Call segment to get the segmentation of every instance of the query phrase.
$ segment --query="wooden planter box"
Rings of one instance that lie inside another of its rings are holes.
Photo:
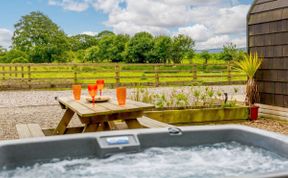
[[[238,107],[224,108],[213,108],[191,109],[186,109],[172,110],[152,111],[146,112],[144,115],[151,118],[159,121],[162,122],[170,124],[180,124],[193,123],[210,122],[225,121],[246,120],[249,118],[249,107],[243,106],[236,106]]]

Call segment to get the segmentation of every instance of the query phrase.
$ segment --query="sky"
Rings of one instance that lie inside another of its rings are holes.
[[[67,35],[86,34],[94,35],[104,30],[110,30],[118,34],[121,33],[132,35],[138,32],[147,31],[155,35],[168,35],[173,36],[179,34],[184,34],[189,36],[196,41],[196,49],[200,50],[205,49],[214,49],[223,47],[224,44],[232,42],[239,47],[246,47],[246,16],[253,0],[0,0],[0,45],[7,48],[12,44],[11,40],[14,30],[14,24],[18,22],[22,16],[26,15],[33,11],[40,11],[46,15],[63,30]]]

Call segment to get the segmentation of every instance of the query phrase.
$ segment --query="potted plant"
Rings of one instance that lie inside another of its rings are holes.
[[[254,75],[261,65],[263,60],[260,58],[259,58],[257,53],[253,54],[249,54],[245,55],[244,59],[240,61],[235,62],[235,65],[236,63],[238,69],[246,74],[248,78],[246,86],[246,93],[245,102],[250,108],[250,118],[251,120],[255,120],[258,118],[258,114],[259,106],[255,105],[255,102],[258,101],[259,97],[258,87],[256,82],[254,78]]]

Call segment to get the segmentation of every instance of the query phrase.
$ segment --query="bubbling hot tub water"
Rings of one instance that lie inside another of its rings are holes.
[[[48,163],[38,164],[28,167],[19,167],[13,170],[8,170],[0,172],[0,177],[55,177],[59,178],[64,177],[73,177],[120,178],[146,178],[150,177],[161,178],[176,178],[197,177],[202,178],[211,177],[231,177],[245,175],[264,175],[268,173],[272,173],[288,170],[288,159],[280,156],[272,152],[256,147],[243,145],[237,142],[224,142],[222,143],[189,147],[174,147],[162,148],[156,147],[147,149],[142,152],[130,154],[120,153],[122,154],[116,154],[104,159],[94,158],[89,158],[65,160],[52,160]]]

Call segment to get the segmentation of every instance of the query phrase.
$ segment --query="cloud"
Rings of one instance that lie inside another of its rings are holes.
[[[220,34],[221,33],[232,33],[243,32],[246,28],[246,16],[248,12],[250,6],[246,5],[239,5],[229,8],[224,8],[219,10],[217,14],[217,18],[213,19],[213,22],[210,22],[212,26],[216,33]]]
[[[120,34],[122,33],[132,35],[138,32],[146,31],[151,33],[155,35],[169,35],[169,30],[165,28],[155,26],[143,25],[132,24],[125,22],[119,22],[113,26],[113,31],[116,33]]]
[[[226,43],[235,41],[238,45],[245,46],[246,42],[240,34],[245,33],[246,23],[246,15],[250,6],[251,5],[246,5],[240,4],[238,0],[169,0],[160,0],[156,1],[152,0],[126,0],[126,8],[116,7],[108,13],[109,20],[105,23],[117,33],[124,33],[133,34],[142,31],[147,31],[157,35],[158,34],[177,34],[181,33],[191,37],[198,43],[197,47],[202,48],[221,48]]]
[[[108,20],[103,22],[107,27],[112,28],[115,33],[126,33],[132,35],[141,31],[147,31],[154,34],[154,35],[165,34],[173,35],[181,33],[185,34],[196,40],[197,47],[206,48],[222,47],[225,42],[234,42],[242,46],[245,46],[246,40],[244,40],[246,24],[246,15],[250,6],[250,5],[241,4],[239,0],[49,0],[49,5],[55,5],[62,6],[64,9],[76,11],[83,11],[90,7],[94,8],[97,11],[102,11],[108,16]]]
[[[93,36],[95,36],[99,33],[98,32],[86,31],[81,33],[82,34]]]
[[[218,35],[220,36],[215,36],[210,38],[206,41],[197,43],[196,44],[197,49],[201,50],[206,49],[215,49],[222,48],[224,44],[230,43],[237,44],[235,45],[239,48],[242,48],[246,46],[246,36],[244,35],[239,37],[233,38],[231,36],[227,35]]]
[[[87,10],[90,4],[90,0],[76,1],[78,0],[48,0],[48,4],[50,5],[59,6],[63,7],[63,9],[71,11],[81,12],[86,10],[86,8]]]
[[[199,42],[208,40],[212,35],[212,33],[205,25],[201,24],[197,24],[193,26],[181,27],[179,28],[177,33],[175,34],[184,34],[191,37],[192,39],[197,41]]]
[[[215,36],[208,39],[207,41],[198,43],[198,45],[196,42],[196,44],[199,50],[200,49],[210,49],[208,48],[212,49],[221,48],[223,45],[224,44],[228,43],[230,40],[229,36],[227,35],[222,35],[218,36]]]
[[[13,32],[9,30],[4,28],[0,28],[0,46],[1,46],[8,49],[11,45],[12,44],[12,40]]]
[[[112,12],[113,11],[119,8],[119,3],[123,1],[121,0],[93,0],[95,1],[91,1],[92,6],[97,10],[101,10],[105,12],[106,13]]]

